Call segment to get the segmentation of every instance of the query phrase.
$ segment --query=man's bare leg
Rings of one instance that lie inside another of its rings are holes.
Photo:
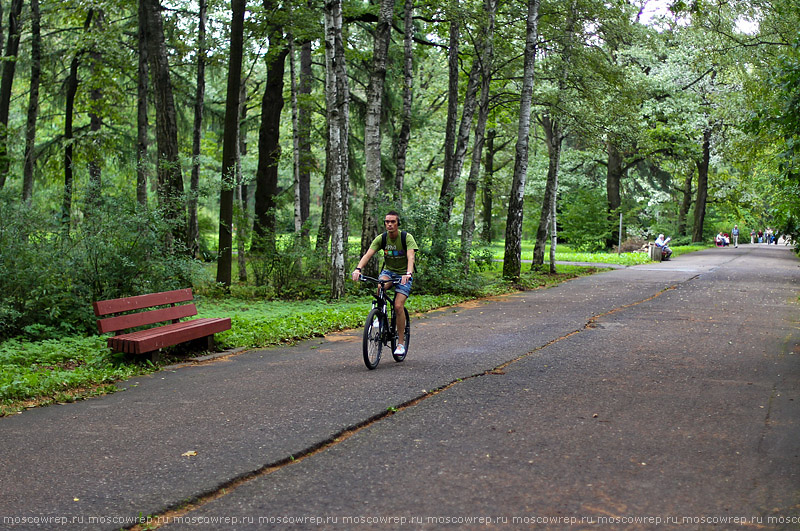
[[[404,307],[407,296],[401,293],[397,293],[394,303],[394,309],[396,317],[396,322],[398,334],[398,345],[404,345],[405,339],[405,332],[406,320]]]

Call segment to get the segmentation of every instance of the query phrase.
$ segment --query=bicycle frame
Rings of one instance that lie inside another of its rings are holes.
[[[404,331],[398,331],[395,309],[394,307],[397,294],[393,296],[388,293],[389,286],[400,284],[401,280],[378,279],[361,275],[359,279],[363,282],[372,282],[377,284],[377,291],[372,293],[373,298],[372,307],[368,315],[364,330],[363,353],[364,361],[368,369],[375,369],[380,361],[381,351],[384,346],[388,346],[392,352],[392,356],[396,362],[401,362],[405,359],[407,346],[410,335],[410,324],[407,310],[403,309],[407,317]],[[398,353],[395,348],[401,340],[405,340],[406,349]]]
[[[383,331],[381,340],[385,346],[393,339],[397,339],[398,335],[396,328],[396,317],[394,309],[394,303],[396,296],[389,295],[387,284],[398,284],[400,281],[382,280],[363,275],[359,278],[363,282],[369,281],[377,284],[378,288],[376,293],[372,293],[373,300],[372,304],[372,308],[378,308],[380,312],[386,320],[387,327]]]

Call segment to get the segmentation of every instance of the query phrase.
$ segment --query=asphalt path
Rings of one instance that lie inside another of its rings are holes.
[[[344,332],[292,346],[244,352],[203,364],[180,366],[121,384],[123,392],[77,403],[36,409],[0,421],[0,528],[118,529],[140,521],[168,529],[361,528],[572,528],[740,528],[797,529],[800,525],[800,307],[800,261],[784,246],[744,245],[683,255],[667,262],[619,269],[574,280],[555,287],[475,302],[412,317],[412,337],[407,361],[395,363],[387,353],[375,372],[362,366],[360,330]]]

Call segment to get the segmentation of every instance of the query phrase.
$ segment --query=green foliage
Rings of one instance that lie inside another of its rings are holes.
[[[321,336],[334,331],[361,326],[372,299],[362,297],[355,299],[349,299],[333,302],[319,300],[295,301],[273,301],[230,299],[200,306],[200,317],[232,317],[232,329],[216,335],[217,343],[227,348],[240,347],[262,347]],[[432,309],[461,302],[466,297],[449,295],[414,295],[408,299],[407,306],[410,312],[428,311]]]
[[[285,299],[318,298],[327,292],[327,284],[319,279],[318,272],[326,270],[327,264],[320,263],[319,258],[307,241],[293,234],[285,234],[276,238],[275,242],[254,242],[254,247],[266,251],[252,251],[249,256],[249,265],[254,274],[255,286],[264,297]]]
[[[34,342],[18,340],[8,340],[0,344],[0,406],[16,401],[34,399],[47,399],[61,401],[74,399],[77,389],[84,389],[83,393],[91,393],[91,389],[102,384],[109,384],[129,377],[146,369],[140,366],[120,363],[105,345],[105,337],[74,337]],[[111,389],[104,388],[103,393]]]
[[[615,232],[615,224],[609,220],[605,198],[599,189],[578,188],[571,193],[568,201],[563,205],[562,212],[558,220],[560,228],[560,237],[578,251],[593,252],[604,250],[606,246],[606,242]]]
[[[89,212],[68,234],[55,217],[15,203],[5,194],[0,194],[0,249],[0,290],[4,295],[0,308],[0,339],[19,335],[32,339],[41,339],[88,332],[95,329],[92,301],[101,300],[190,286],[194,263],[175,249],[177,242],[167,246],[169,228],[156,211],[137,212],[135,205],[118,198],[96,203]]]

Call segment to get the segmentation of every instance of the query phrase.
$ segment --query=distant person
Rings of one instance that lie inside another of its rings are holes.
[[[663,234],[659,234],[658,238],[655,241],[655,245],[661,249],[662,255],[662,260],[668,260],[672,254],[672,250],[667,245],[672,238],[665,238]]]
[[[758,243],[762,243],[763,241],[763,231],[761,230],[759,230],[757,234],[758,238]]]
[[[737,224],[735,224],[733,229],[732,230],[731,234],[732,240],[733,243],[735,248],[739,248],[738,247],[739,229]]]
[[[751,240],[751,244],[754,244],[755,242],[756,233],[754,229],[751,229],[751,234],[750,232]]]

